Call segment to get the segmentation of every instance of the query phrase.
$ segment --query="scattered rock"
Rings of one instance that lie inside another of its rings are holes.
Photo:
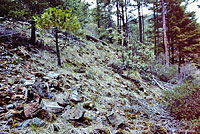
[[[42,103],[41,101],[42,105],[42,108],[50,112],[55,113],[60,113],[65,109],[63,107],[59,106],[57,102],[53,102],[47,99],[42,99]]]
[[[90,120],[96,120],[97,116],[96,118],[96,113],[92,111],[86,111],[86,114],[85,112],[84,117]]]
[[[86,72],[86,68],[84,67],[80,67],[79,69],[75,70],[75,72],[80,73],[85,73]]]
[[[83,134],[79,129],[75,128],[74,128],[70,130],[70,132],[65,133],[67,134]]]
[[[58,73],[53,72],[49,72],[47,75],[48,77],[57,79],[60,74]]]
[[[24,121],[15,127],[19,128],[17,129],[23,129],[29,127],[31,124],[32,119],[29,119]]]
[[[15,105],[13,104],[8,104],[6,107],[6,109],[14,109],[15,107]]]
[[[33,118],[32,121],[32,125],[39,127],[41,127],[45,125],[45,122],[40,119],[36,117],[37,118]]]
[[[93,110],[95,106],[94,102],[90,101],[88,101],[84,103],[83,108],[90,110]]]
[[[48,121],[54,121],[55,119],[55,118],[52,113],[51,113],[46,110],[42,109],[38,114],[38,117],[43,120]]]
[[[89,134],[110,134],[110,131],[105,129],[94,129],[96,130],[92,130],[94,131]]]
[[[109,122],[109,124],[110,122],[112,126],[118,128],[123,128],[125,125],[125,118],[116,113],[112,113],[108,115],[107,118]]]
[[[128,133],[124,133],[123,130],[119,130],[121,131],[117,130],[113,132],[115,133],[113,134],[126,134]]]
[[[70,95],[69,99],[71,100],[69,101],[76,102],[81,102],[82,100],[77,90],[74,90]]]
[[[26,118],[31,118],[36,117],[36,116],[41,109],[41,105],[40,107],[39,103],[31,103],[33,104],[28,104],[24,105],[24,114]]]
[[[31,72],[37,77],[44,77],[46,75],[42,72]]]
[[[36,93],[42,97],[47,97],[48,95],[44,89],[43,86],[43,84],[39,78],[36,78],[34,84],[33,85],[33,89],[32,90]]]
[[[55,100],[59,105],[64,107],[70,104],[69,103],[67,100],[68,96],[64,94],[57,94],[59,95],[55,95]]]
[[[31,80],[26,80],[24,84],[24,86],[31,86],[35,83],[35,79]]]
[[[2,113],[6,113],[7,111],[5,108],[1,107],[0,108],[0,115]]]
[[[166,131],[162,126],[158,125],[154,125],[150,127],[150,131],[153,133],[166,134]]]
[[[64,113],[62,114],[62,118],[63,117],[65,121],[74,120],[78,120],[84,117],[85,112],[86,112],[83,108],[79,107],[71,107],[73,108],[68,107]]]

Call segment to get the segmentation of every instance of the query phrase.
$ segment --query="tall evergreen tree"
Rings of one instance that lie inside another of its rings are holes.
[[[163,25],[163,39],[165,50],[165,61],[166,67],[169,67],[169,58],[168,55],[169,57],[168,51],[167,38],[166,29],[167,31],[166,26],[166,24],[165,11],[166,13],[165,8],[165,4],[164,0],[161,1],[162,9],[162,17],[163,23],[162,21]]]
[[[87,8],[91,5],[87,4],[89,3],[84,1],[78,0],[62,0],[63,2],[61,6],[65,9],[71,8],[72,9],[72,13],[78,17],[76,18],[78,18],[81,25],[83,28],[85,25],[86,24],[90,21],[89,15],[90,17],[89,12],[89,8]]]
[[[143,30],[142,26],[143,28],[142,24],[142,20],[141,9],[141,2],[139,1],[137,1],[138,11],[138,21],[140,34],[140,41],[142,44],[143,40],[143,33],[141,32],[143,32],[142,28]]]
[[[181,1],[174,0],[170,0],[167,4],[167,25],[168,29],[167,32],[169,39],[169,43],[171,54],[171,64],[178,63],[179,67],[178,73],[179,72],[180,74],[180,66],[186,62],[190,62],[190,61],[194,62],[198,62],[199,49],[200,43],[200,32],[199,25],[196,21],[195,16],[193,12],[185,12],[186,8],[182,6],[181,5]]]

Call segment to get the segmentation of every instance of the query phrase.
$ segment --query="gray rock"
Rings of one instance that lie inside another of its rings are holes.
[[[56,78],[54,79],[59,78],[57,77],[61,74],[53,72],[50,72],[46,75],[51,78]]]
[[[15,105],[13,104],[8,104],[6,107],[6,109],[14,109],[15,107]]]
[[[27,119],[29,120],[26,120],[18,125],[16,126],[19,130],[29,127],[31,124],[32,119]]]
[[[83,118],[86,111],[81,107],[76,107],[70,108],[69,106],[63,114],[62,117],[63,117],[65,121],[72,120],[78,120],[82,118],[82,116]]]
[[[52,78],[50,77],[46,76],[42,78],[46,81],[48,81]]]
[[[32,122],[32,125],[39,127],[41,127],[45,125],[45,122],[40,119],[36,117],[37,118],[33,118],[31,124]]]
[[[38,77],[44,77],[46,75],[42,72],[34,72],[35,76]]]
[[[71,90],[81,90],[82,88],[82,84],[77,84],[71,88],[73,89]]]
[[[108,129],[104,128],[97,128],[99,129],[95,129],[90,133],[93,134],[110,134],[110,131]]]
[[[112,124],[112,126],[117,128],[121,127],[125,125],[125,117],[122,116],[117,113],[112,113],[107,116],[108,121]]]
[[[35,83],[35,79],[33,80],[26,80],[24,84],[26,86],[30,86],[34,84]]]
[[[69,105],[69,102],[67,101],[68,95],[62,94],[58,94],[56,95],[55,96],[55,101],[60,105],[64,107],[67,105]]]
[[[78,128],[74,128],[72,129],[68,132],[65,134],[87,134],[81,131],[83,130],[79,130]]]
[[[63,107],[59,106],[57,102],[53,102],[47,99],[42,99],[42,103],[41,101],[42,105],[42,108],[48,111],[49,112],[55,113],[59,113],[63,111],[65,109]]]
[[[5,108],[1,107],[0,108],[0,115],[2,113],[6,113],[7,111]]]
[[[82,100],[77,90],[74,90],[70,95],[69,99],[71,100],[69,101],[77,102],[81,102]]]
[[[92,120],[96,120],[97,119],[96,115],[94,111],[86,111],[86,113],[84,115],[85,118]]]
[[[91,101],[88,101],[83,104],[83,108],[90,110],[94,109],[95,105],[95,103]]]

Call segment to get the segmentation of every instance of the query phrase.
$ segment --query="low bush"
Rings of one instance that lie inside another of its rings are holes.
[[[167,69],[165,65],[157,64],[152,64],[151,67],[151,73],[155,74],[159,79],[165,82],[177,83],[175,82],[177,81],[176,78],[178,74],[178,67],[177,65],[173,65],[168,68]]]
[[[174,88],[173,90],[167,91],[164,92],[165,96],[164,97],[166,101],[167,106],[177,119],[184,119],[189,120],[198,119],[200,116],[200,84],[195,84],[190,82],[186,82],[186,83],[180,86]]]

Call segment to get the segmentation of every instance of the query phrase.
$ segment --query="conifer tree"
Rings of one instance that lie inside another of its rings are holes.
[[[195,16],[193,12],[186,12],[184,7],[181,6],[181,1],[174,0],[170,0],[167,5],[167,25],[168,29],[167,33],[169,38],[169,42],[171,53],[171,63],[178,63],[179,68],[178,72],[180,73],[180,66],[186,62],[198,62],[199,49],[200,43],[200,32],[199,25],[196,21]]]
[[[165,61],[166,67],[169,67],[169,59],[168,55],[169,57],[168,51],[167,38],[166,29],[166,25],[165,10],[165,4],[164,0],[161,1],[162,9],[162,17],[163,23],[162,21],[163,25],[163,39],[165,50]]]
[[[80,27],[80,25],[78,21],[77,17],[72,14],[72,9],[70,8],[65,10],[54,8],[49,8],[40,16],[42,17],[35,17],[35,21],[37,22],[37,26],[41,28],[42,29],[48,29],[53,28],[55,32],[56,44],[56,48],[58,61],[58,65],[61,66],[61,62],[60,53],[58,42],[58,34],[59,30],[63,31],[67,31],[76,32]]]
[[[81,26],[84,27],[84,25],[88,23],[90,21],[90,17],[89,12],[90,11],[88,7],[91,6],[87,3],[89,2],[78,0],[62,0],[63,2],[63,4],[61,6],[65,9],[71,8],[72,9],[72,13],[77,16],[78,19]]]

